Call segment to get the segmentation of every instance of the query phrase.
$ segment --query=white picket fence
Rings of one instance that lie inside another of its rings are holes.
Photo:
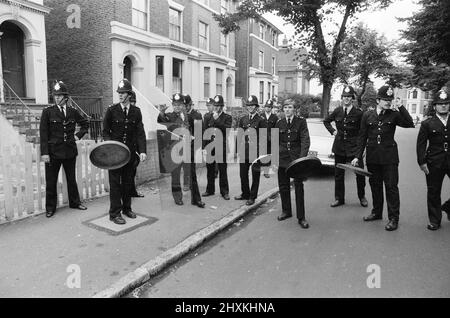
[[[45,212],[45,165],[41,160],[40,150],[39,145],[35,145],[25,142],[24,138],[20,137],[18,142],[12,144],[0,143],[0,224],[18,220]],[[78,152],[76,172],[78,188],[80,195],[82,201],[104,196],[109,193],[108,171],[100,169],[92,165],[89,159],[90,149],[96,145],[94,141],[85,140],[77,142]],[[57,187],[58,191],[58,207],[68,206],[68,197],[66,177],[61,166]]]

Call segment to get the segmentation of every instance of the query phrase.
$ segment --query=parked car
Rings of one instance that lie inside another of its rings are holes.
[[[310,151],[309,155],[315,156],[321,160],[323,166],[330,167],[334,167],[335,163],[334,159],[334,155],[332,152],[332,148],[334,140],[334,136],[331,135],[324,125],[322,119],[312,118],[307,120],[308,128],[311,142]]]

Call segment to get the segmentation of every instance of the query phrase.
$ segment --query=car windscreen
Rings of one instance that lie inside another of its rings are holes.
[[[330,134],[324,125],[323,122],[319,121],[316,121],[312,122],[308,122],[308,126],[309,134],[312,136],[330,136]]]

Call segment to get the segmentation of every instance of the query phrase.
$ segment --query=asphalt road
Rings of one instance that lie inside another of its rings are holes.
[[[334,196],[333,174],[329,172],[309,180],[305,184],[307,218],[311,226],[309,230],[302,230],[294,218],[281,222],[276,221],[281,205],[278,198],[262,207],[244,221],[233,226],[185,258],[145,285],[131,293],[129,297],[157,298],[162,297],[211,297],[215,298],[228,297],[434,297],[450,297],[450,223],[444,218],[441,230],[434,232],[427,230],[426,190],[425,179],[416,162],[415,145],[418,128],[412,129],[399,129],[397,133],[400,155],[400,178],[401,212],[399,229],[393,233],[383,230],[387,220],[387,211],[385,206],[383,221],[368,223],[362,221],[363,216],[370,213],[371,201],[370,185],[366,186],[369,208],[361,208],[357,198],[355,177],[346,174],[346,205],[334,209],[329,206]],[[450,196],[448,178],[443,185],[443,200]],[[368,281],[374,283],[378,288],[369,288]]]

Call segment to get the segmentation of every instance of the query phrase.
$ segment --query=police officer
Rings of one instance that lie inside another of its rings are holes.
[[[190,95],[184,95],[185,115],[186,113],[189,123],[189,128],[192,136],[194,136],[194,131],[195,123],[198,121],[202,122],[203,120],[202,115],[198,111],[193,108],[193,102]],[[191,184],[190,173],[189,173],[191,165],[190,163],[183,163],[182,167],[184,172],[183,178],[184,182],[184,191],[188,191],[191,190]],[[194,142],[192,142],[192,149],[194,152]]]
[[[377,109],[368,111],[363,114],[358,144],[357,156],[352,162],[353,166],[358,166],[362,160],[364,151],[366,148],[366,162],[368,170],[372,173],[369,182],[372,190],[373,202],[373,209],[371,214],[363,219],[368,222],[382,219],[383,205],[383,182],[385,186],[389,221],[385,228],[388,231],[393,231],[398,228],[400,209],[400,202],[398,184],[398,171],[399,159],[397,145],[394,139],[395,130],[397,125],[404,128],[414,128],[413,120],[405,107],[398,104],[392,105],[394,97],[394,92],[393,87],[386,85],[378,89],[377,100]]]
[[[184,128],[190,131],[189,119],[186,113],[185,106],[185,97],[179,93],[175,93],[172,97],[173,112],[166,113],[167,107],[163,105],[160,109],[160,113],[158,117],[158,122],[166,124],[169,131],[175,131],[173,130]],[[198,187],[195,169],[195,163],[192,159],[194,159],[191,152],[191,164],[186,167],[185,173],[190,174],[191,180],[191,203],[201,208],[205,208],[205,204],[201,200],[200,193]],[[172,194],[176,205],[184,205],[180,178],[181,174],[182,163],[175,168],[171,173]]]
[[[427,199],[429,222],[428,229],[434,231],[439,229],[441,225],[442,214],[441,205],[441,192],[443,180],[446,175],[450,176],[450,124],[449,120],[450,96],[446,88],[442,88],[436,95],[433,103],[435,106],[436,112],[432,117],[425,120],[421,125],[417,140],[417,158],[420,169],[426,174],[427,190]]]
[[[238,126],[244,133],[252,128],[257,137],[256,144],[252,142],[251,146],[256,148],[256,152],[253,155],[256,157],[252,158],[252,153],[250,146],[251,141],[248,135],[237,136],[239,137],[244,137],[239,141],[244,143],[243,148],[244,152],[242,155],[245,157],[240,158],[240,169],[241,191],[242,191],[240,196],[235,197],[235,200],[247,200],[246,205],[250,206],[254,204],[258,194],[261,172],[256,169],[252,169],[252,185],[250,190],[249,181],[249,172],[252,162],[257,159],[259,150],[259,135],[260,129],[266,127],[264,120],[259,115],[257,111],[259,107],[257,96],[251,95],[246,102],[246,104],[248,115],[243,115],[239,120]]]
[[[133,180],[131,192],[131,197],[143,198],[145,196],[142,194],[137,192],[135,181],[136,174],[137,172],[137,168],[140,162],[140,159],[137,153],[132,153],[134,154],[131,154],[133,161],[134,159],[133,174]],[[130,97],[130,105],[132,106],[136,106],[137,99],[136,98],[136,93],[132,90]]]
[[[208,160],[206,164],[207,174],[207,180],[208,180],[207,184],[206,191],[202,196],[208,196],[209,193],[214,194],[214,182],[210,184],[210,180],[213,180],[218,177],[218,167],[217,163],[208,163]],[[213,121],[210,120],[213,115],[214,109],[214,98],[208,98],[206,102],[206,106],[208,111],[204,116],[203,121],[203,129],[204,133],[207,129],[213,128]],[[205,148],[211,141],[203,140],[203,148]],[[207,158],[210,155],[214,155],[214,149],[211,154],[206,154]]]
[[[66,85],[61,81],[57,81],[53,87],[52,91],[55,104],[44,109],[40,121],[40,147],[42,159],[45,164],[46,192],[46,216],[49,218],[53,216],[56,210],[57,202],[57,181],[60,169],[62,165],[66,174],[70,208],[82,210],[88,209],[81,203],[76,181],[75,169],[76,165],[76,158],[78,154],[76,141],[81,139],[88,131],[89,125],[88,120],[81,115],[78,110],[68,106],[67,103],[69,96]],[[77,124],[81,127],[78,133],[75,134],[75,129]]]
[[[349,163],[355,158],[357,150],[358,136],[363,112],[352,104],[355,97],[355,92],[353,86],[346,86],[343,91],[341,98],[344,106],[337,107],[323,122],[327,129],[335,138],[332,150],[335,156],[335,165]],[[335,200],[330,207],[337,207],[345,204],[345,170],[335,167]],[[367,207],[368,203],[365,197],[365,176],[356,175],[357,187],[357,191],[361,206]],[[360,168],[365,167],[362,160],[358,162]],[[331,124],[334,120],[337,130]]]
[[[223,150],[223,156],[218,164],[219,174],[219,178],[220,192],[222,196],[225,200],[230,200],[229,191],[229,186],[227,172],[227,161],[226,159],[227,155],[226,151],[227,147],[226,147],[228,135],[226,130],[232,127],[232,116],[231,116],[223,111],[224,105],[224,98],[220,95],[216,95],[214,98],[214,111],[208,122],[206,126],[210,128],[214,128],[218,130],[222,134],[223,138],[222,148]],[[211,172],[208,175],[208,187],[206,193],[203,194],[204,197],[214,195],[215,189],[215,183],[214,176]],[[214,162],[210,164],[216,164]]]
[[[288,99],[284,102],[283,109],[286,117],[277,122],[275,129],[279,129],[279,158],[278,181],[282,206],[282,213],[278,218],[279,222],[292,217],[291,195],[290,184],[290,179],[286,173],[286,169],[292,161],[307,156],[310,148],[310,138],[306,120],[303,118],[294,115],[294,100]],[[308,229],[309,225],[305,218],[304,191],[303,179],[294,179],[296,204],[298,222],[303,229]]]
[[[268,154],[272,153],[271,150],[271,132],[272,130],[275,126],[279,119],[276,114],[273,113],[274,102],[271,98],[265,103],[264,112],[262,115],[262,117],[265,123],[265,125],[267,129],[267,137],[268,141],[267,146],[267,152]],[[270,177],[269,173],[267,171],[263,174],[266,178],[270,178]]]
[[[112,105],[108,108],[104,117],[103,126],[103,137],[105,141],[110,140],[121,142],[127,146],[132,154],[138,152],[140,161],[145,161],[147,157],[146,152],[146,138],[140,108],[130,105],[130,98],[132,94],[132,85],[126,78],[119,82],[117,91],[120,102]],[[109,212],[111,221],[120,225],[127,224],[121,215],[121,211],[126,216],[132,219],[137,217],[131,207],[131,193],[133,181],[134,160],[130,160],[125,166],[119,169],[109,170],[110,196],[110,208]]]

